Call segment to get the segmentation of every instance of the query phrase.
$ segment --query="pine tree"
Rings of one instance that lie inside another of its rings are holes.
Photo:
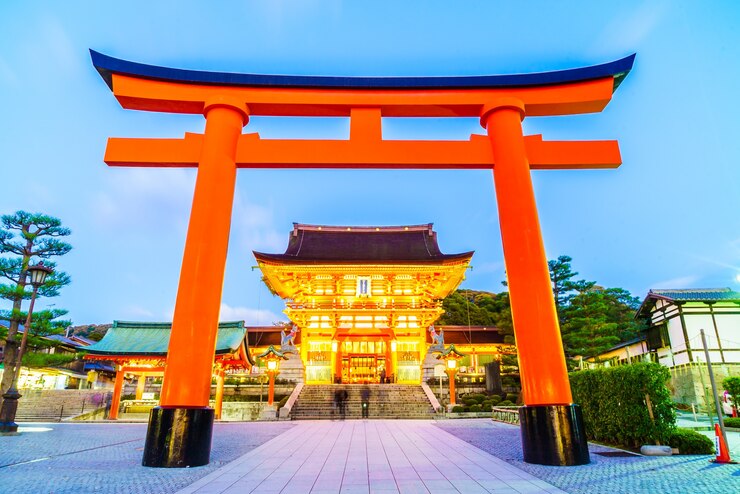
[[[20,340],[19,327],[25,320],[25,314],[21,309],[22,301],[30,299],[31,295],[27,273],[32,258],[43,259],[46,265],[54,269],[56,264],[48,259],[66,254],[73,247],[59,239],[70,234],[70,230],[62,226],[59,219],[42,214],[19,211],[11,215],[3,215],[0,220],[0,277],[8,281],[0,285],[0,298],[8,300],[12,303],[12,310],[0,312],[0,317],[9,321],[4,354],[4,370],[2,382],[0,386],[1,394],[8,390],[14,378],[14,368]],[[70,283],[68,274],[55,269],[53,273],[47,277],[45,284],[38,289],[38,297],[52,297],[57,295],[62,287]],[[45,313],[40,311],[38,328],[43,327]],[[50,317],[49,324],[56,317]]]

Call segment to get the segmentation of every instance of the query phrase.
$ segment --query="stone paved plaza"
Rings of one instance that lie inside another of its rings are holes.
[[[522,493],[552,492],[589,493],[740,493],[740,465],[715,465],[708,462],[709,456],[643,457],[603,457],[597,453],[618,451],[598,445],[590,445],[592,464],[578,467],[550,467],[523,463],[518,427],[483,419],[471,420],[425,421],[378,420],[222,423],[215,426],[211,463],[204,467],[185,469],[160,469],[140,467],[146,424],[23,424],[29,432],[13,437],[0,437],[0,493],[203,493],[399,492]]]
[[[189,469],[158,469],[141,467],[141,461],[146,431],[146,423],[95,424],[91,423],[25,423],[20,426],[27,431],[17,436],[0,437],[0,493],[28,494],[97,493],[170,493],[188,485],[274,437],[292,428],[293,423],[279,422],[262,423],[251,422],[247,423],[218,423],[214,428],[211,462],[208,466]]]
[[[708,462],[714,456],[702,455],[682,455],[667,457],[630,456],[626,457],[607,457],[597,454],[619,450],[589,443],[591,461],[590,465],[564,468],[529,464],[524,462],[519,433],[519,427],[487,420],[455,420],[436,422],[438,427],[481,449],[490,453],[521,469],[570,493],[615,494],[645,493],[656,494],[713,493],[721,494],[740,493],[740,465],[719,465]]]

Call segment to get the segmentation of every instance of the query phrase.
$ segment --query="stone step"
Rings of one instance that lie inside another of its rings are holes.
[[[291,412],[291,417],[295,420],[322,420],[339,418],[339,411],[334,405],[334,395],[339,388],[348,391],[348,397],[345,403],[345,419],[362,418],[362,401],[361,394],[366,388],[370,394],[368,398],[368,418],[413,419],[428,419],[434,417],[434,410],[420,385],[383,385],[305,385],[302,390]]]

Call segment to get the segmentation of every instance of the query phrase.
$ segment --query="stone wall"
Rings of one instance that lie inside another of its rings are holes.
[[[675,402],[689,405],[693,404],[704,408],[709,400],[710,408],[715,407],[711,402],[711,383],[706,364],[702,363],[691,363],[670,368],[671,378],[668,386]],[[722,380],[730,376],[740,376],[740,364],[712,364],[719,395],[723,393]]]

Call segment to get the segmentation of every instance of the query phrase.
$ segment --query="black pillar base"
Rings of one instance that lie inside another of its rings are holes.
[[[150,414],[142,465],[150,467],[178,468],[202,466],[209,464],[214,416],[214,410],[208,407],[198,408],[189,408],[181,407],[175,408],[155,407]]]
[[[21,396],[14,386],[12,386],[6,393],[2,395],[3,398],[2,407],[0,407],[0,434],[7,435],[14,435],[18,433],[18,425],[15,421],[16,414],[18,406],[18,401]]]
[[[544,465],[565,466],[584,465],[590,463],[586,434],[581,409],[577,404],[569,405],[546,405],[524,406],[519,409],[522,443],[525,462]]]

